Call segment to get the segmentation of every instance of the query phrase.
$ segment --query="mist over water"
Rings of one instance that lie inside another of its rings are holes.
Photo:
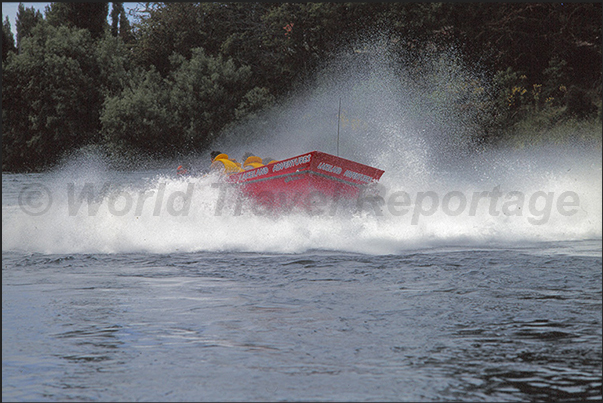
[[[316,249],[381,254],[432,246],[481,246],[601,238],[601,148],[584,145],[552,145],[519,149],[483,149],[474,140],[480,111],[474,107],[488,94],[488,83],[479,72],[463,65],[455,51],[424,56],[404,64],[397,63],[382,43],[360,46],[357,52],[331,61],[317,78],[279,106],[253,120],[233,128],[216,141],[212,147],[240,160],[247,150],[262,157],[283,159],[315,150],[337,154],[339,101],[342,105],[339,126],[339,156],[385,170],[378,187],[383,203],[363,203],[360,209],[327,206],[320,215],[300,210],[278,216],[258,214],[248,202],[243,204],[240,215],[231,195],[220,208],[221,189],[216,187],[217,176],[176,177],[175,168],[126,172],[111,170],[102,158],[92,153],[72,159],[59,168],[35,179],[52,191],[52,204],[46,213],[35,216],[26,214],[16,205],[20,188],[3,192],[3,250],[23,250],[42,253],[235,251],[279,253],[296,253]],[[580,199],[566,208],[572,215],[559,213],[558,201],[563,192],[573,192]],[[88,183],[100,203],[75,202]],[[492,198],[484,195],[471,209],[473,194],[498,191],[502,194],[491,208]],[[410,199],[405,213],[400,215],[399,192],[406,192]],[[418,200],[428,192],[437,197],[438,207],[431,213],[433,199]],[[199,167],[209,166],[209,155],[202,155],[197,162]],[[193,194],[188,207],[183,204],[185,194]],[[460,209],[460,195],[466,199],[466,208]],[[451,196],[445,209],[442,205],[447,194]],[[25,186],[31,177],[19,184]],[[507,202],[507,215],[502,207]],[[105,182],[112,185],[103,190]]]

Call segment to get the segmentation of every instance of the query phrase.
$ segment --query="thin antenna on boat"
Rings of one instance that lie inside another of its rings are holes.
[[[337,130],[337,154],[335,155],[339,156],[339,131],[340,125],[341,107],[341,97],[339,100],[338,123]]]

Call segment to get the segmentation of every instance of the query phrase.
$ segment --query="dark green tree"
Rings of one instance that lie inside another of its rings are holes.
[[[262,36],[263,40],[262,45],[264,52],[262,73],[267,76],[266,83],[274,83],[273,87],[268,85],[276,95],[284,95],[296,83],[302,82],[316,73],[318,67],[335,56],[344,52],[353,53],[361,40],[369,40],[377,35],[393,35],[397,14],[391,8],[393,3],[278,3],[266,10],[262,18],[264,24]]]
[[[123,91],[118,95],[107,97],[100,118],[104,142],[111,145],[120,151],[132,150],[143,151],[153,154],[162,152],[167,154],[177,144],[172,136],[173,118],[169,111],[169,98],[166,84],[157,71],[153,67],[147,71],[138,70],[129,81]]]
[[[135,31],[135,44],[133,48],[134,56],[138,64],[146,68],[154,67],[164,78],[170,73],[170,57],[174,52],[190,58],[192,54],[192,49],[202,46],[206,48],[211,45],[205,41],[206,37],[201,31],[200,20],[202,20],[202,3],[146,3],[146,8],[139,12],[140,16]]]
[[[168,77],[164,78],[152,67],[147,71],[134,74],[122,93],[107,99],[101,117],[103,135],[107,142],[116,144],[125,149],[132,148],[149,153],[174,155],[187,151],[201,150],[209,144],[225,126],[237,119],[237,110],[250,112],[259,108],[271,99],[259,89],[250,88],[251,69],[247,66],[237,67],[232,59],[225,59],[221,56],[213,57],[207,55],[201,48],[192,49],[192,56],[189,61],[184,56],[175,54],[171,57],[172,71]]]
[[[4,62],[8,56],[9,52],[15,52],[16,50],[14,37],[11,29],[10,22],[7,15],[3,22],[2,31],[2,61]]]
[[[235,120],[235,111],[250,88],[251,69],[247,66],[237,67],[233,59],[226,59],[219,55],[215,57],[208,56],[202,48],[195,48],[191,60],[186,60],[183,56],[174,55],[171,59],[174,70],[170,77],[170,103],[171,109],[180,124],[177,130],[182,132],[185,136],[183,140],[191,146],[201,149],[209,144],[217,135],[223,127]]]
[[[563,60],[567,62],[566,71],[571,74],[572,80],[581,81],[583,85],[600,81],[601,73],[601,56],[602,5],[597,3],[444,3],[438,13],[438,18],[442,26],[450,26],[449,33],[456,38],[456,42],[473,62],[479,62],[493,71],[504,71],[508,67],[524,71],[530,81],[541,83],[546,79],[545,72],[551,60]]]
[[[276,66],[270,64],[271,51],[264,46],[264,37],[267,26],[264,20],[264,15],[276,5],[272,3],[206,3],[202,4],[203,12],[203,19],[199,22],[206,39],[202,45],[207,54],[214,56],[221,54],[228,58],[232,58],[237,64],[251,66],[253,84],[268,89],[268,87],[271,92],[281,84],[273,80],[275,74],[266,74],[273,71]]]
[[[21,42],[23,38],[30,36],[33,29],[39,22],[43,20],[43,16],[41,12],[37,10],[32,7],[26,9],[21,2],[19,4],[16,17],[16,29],[17,33],[16,36],[17,45],[17,49],[21,50]]]
[[[113,2],[112,5],[111,12],[110,17],[111,15],[111,35],[116,36],[118,35],[119,31],[119,17],[121,13],[122,13],[124,9],[123,7],[123,3],[119,3]]]
[[[112,3],[111,16],[111,35],[115,36],[119,36],[125,43],[131,42],[133,38],[132,33],[131,27],[124,8],[122,3],[116,3]]]
[[[118,95],[127,85],[133,74],[132,65],[131,54],[127,46],[120,37],[115,37],[107,35],[96,42],[94,48],[94,52],[97,68],[95,71],[99,85],[98,89],[102,94],[104,100],[107,97]]]
[[[267,87],[273,83],[266,79],[266,69],[271,70],[276,66],[270,64],[270,50],[263,44],[266,26],[263,20],[266,11],[278,5],[270,3],[152,3],[143,10],[138,12],[138,21],[135,25],[136,43],[133,48],[135,59],[140,65],[146,67],[155,66],[164,78],[168,76],[171,67],[170,58],[174,52],[182,55],[189,60],[192,56],[192,49],[202,47],[207,55],[215,57],[221,54],[227,58],[231,58],[238,64],[251,66],[253,74],[251,78],[255,84]]]
[[[65,25],[69,27],[74,27],[86,29],[91,33],[93,39],[98,39],[104,34],[105,30],[108,26],[107,18],[109,8],[108,3],[94,2],[79,3],[63,2],[49,4],[46,9],[46,19],[51,25],[58,26]]]
[[[64,26],[56,28],[45,23],[39,23],[32,31],[31,36],[23,38],[21,53],[11,55],[3,66],[2,82],[3,94],[3,134],[2,155],[3,169],[19,170],[38,169],[56,162],[65,152],[95,141],[99,128],[98,115],[102,99],[95,71],[97,67],[92,38],[87,30],[69,28]]]

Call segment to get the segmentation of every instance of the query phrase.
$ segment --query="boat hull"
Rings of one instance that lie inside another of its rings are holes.
[[[330,200],[351,199],[358,197],[367,187],[377,182],[385,171],[329,154],[317,151],[308,153],[228,176],[227,181],[239,186],[244,195],[249,196],[263,205],[270,207],[289,207],[295,205],[308,207],[312,205],[325,203]]]

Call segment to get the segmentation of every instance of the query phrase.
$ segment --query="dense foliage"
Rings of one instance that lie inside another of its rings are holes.
[[[342,54],[359,55],[358,45],[364,38],[379,35],[402,63],[422,63],[407,57],[454,47],[469,65],[478,65],[488,73],[495,91],[486,104],[479,105],[488,117],[480,122],[479,138],[494,142],[534,115],[541,126],[551,126],[568,119],[601,119],[602,57],[601,49],[602,13],[601,3],[149,3],[139,3],[134,23],[130,24],[122,3],[52,3],[43,14],[19,5],[14,40],[8,19],[3,22],[2,84],[3,170],[19,171],[43,169],[59,160],[63,154],[87,145],[100,144],[118,150],[140,150],[158,157],[205,149],[224,129],[267,108],[287,96],[303,81],[313,77],[325,61]],[[463,90],[476,91],[482,87],[474,82]]]

